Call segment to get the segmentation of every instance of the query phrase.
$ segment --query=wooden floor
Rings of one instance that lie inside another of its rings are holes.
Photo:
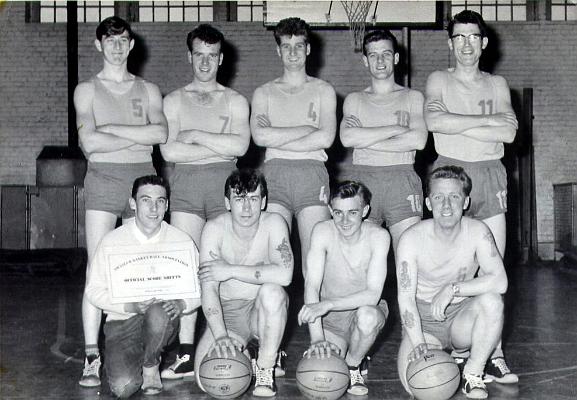
[[[106,383],[100,389],[83,389],[77,383],[82,366],[83,344],[81,324],[81,300],[84,276],[81,269],[74,273],[66,272],[70,267],[61,263],[65,257],[56,262],[41,261],[0,263],[0,399],[111,399]],[[508,269],[510,284],[507,300],[504,349],[510,366],[521,377],[518,385],[488,384],[491,399],[577,399],[577,273],[561,268],[558,263],[539,263],[531,266],[512,266]],[[400,326],[395,298],[394,276],[389,278],[384,297],[388,300],[392,311],[371,363],[368,382],[370,393],[364,399],[409,399],[396,376],[396,354],[400,339]],[[289,355],[287,377],[277,379],[278,389],[277,399],[301,399],[294,378],[295,367],[308,342],[308,334],[304,328],[295,326],[295,317],[302,295],[302,282],[298,279],[290,289],[293,302],[285,346]],[[165,382],[165,390],[155,399],[208,399],[192,381]],[[465,399],[460,393],[453,398]],[[146,397],[138,393],[136,399]],[[252,398],[248,393],[242,399]]]

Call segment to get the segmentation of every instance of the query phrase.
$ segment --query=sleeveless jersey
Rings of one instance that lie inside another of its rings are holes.
[[[339,242],[337,229],[332,222],[330,225],[331,229],[331,246],[326,256],[324,272],[320,295],[321,300],[331,298],[343,297],[367,289],[367,273],[371,255],[369,251],[362,251],[355,257],[348,257],[354,259],[357,265],[351,265],[343,253],[342,248]]]
[[[114,93],[107,89],[98,77],[93,77],[92,80],[94,87],[93,113],[95,121],[97,127],[109,124],[142,126],[148,124],[149,120],[148,117],[149,101],[148,94],[143,79],[136,77],[132,86],[127,92],[120,94]],[[94,162],[123,163],[134,163],[151,162],[152,146],[148,146],[146,150],[134,151],[127,149],[104,153],[92,153],[89,157],[89,161]]]
[[[321,108],[321,92],[320,88],[323,83],[320,79],[312,78],[309,82],[304,85],[304,89],[297,93],[292,94],[281,91],[274,82],[269,82],[262,86],[267,96],[267,115],[273,127],[291,127],[305,125],[310,125],[318,128],[319,124]],[[325,162],[328,158],[324,150],[318,150],[306,152],[296,152],[271,148],[267,148],[265,154],[265,161],[275,158],[286,159],[307,159]]]
[[[249,265],[270,264],[270,260],[268,256],[268,246],[269,238],[263,223],[264,214],[261,214],[257,232],[248,247],[245,242],[240,242],[233,233],[232,218],[225,218],[224,228],[224,232],[222,240],[221,254],[224,260],[232,264]],[[257,293],[261,285],[253,284],[234,279],[231,279],[220,284],[220,297],[227,299],[243,299],[248,300],[256,298]]]
[[[450,72],[445,71],[446,82],[442,90],[442,100],[451,113],[470,115],[488,115],[502,112],[501,101],[498,96],[492,75],[486,73],[481,89],[469,90],[456,80]],[[460,134],[454,135],[447,135],[434,132],[435,147],[438,154],[447,157],[469,162],[501,159],[504,154],[504,143],[484,142]]]
[[[407,125],[410,121],[411,106],[410,104],[409,89],[404,89],[390,93],[385,102],[381,103],[374,102],[366,92],[359,92],[354,94],[353,113],[361,122],[363,127],[372,127],[396,125]],[[353,149],[353,165],[381,166],[387,166],[405,164],[414,164],[415,156],[416,151],[400,152],[389,152],[377,151],[366,148]]]
[[[227,87],[213,104],[205,105],[198,104],[193,97],[182,88],[178,90],[179,96],[179,104],[178,113],[181,130],[197,129],[218,134],[231,135],[232,113],[231,98],[233,91]],[[183,164],[194,164],[198,165],[219,162],[230,162],[229,159],[217,156],[216,156]]]
[[[419,255],[418,264],[426,264],[427,268],[418,268],[418,281],[416,297],[420,300],[427,302],[431,302],[440,289],[449,283],[454,282],[460,282],[473,279],[479,267],[474,250],[471,249],[470,226],[470,219],[463,217],[462,222],[462,233],[458,243],[455,246],[456,251],[450,260],[441,265],[434,267],[434,259],[439,257],[438,251],[431,254],[430,245],[426,245],[424,238],[418,242],[421,243],[421,254]],[[455,303],[463,301],[466,297],[455,297],[451,303]]]

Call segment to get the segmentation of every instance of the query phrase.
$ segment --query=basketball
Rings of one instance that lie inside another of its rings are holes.
[[[301,393],[307,398],[313,400],[335,400],[341,397],[347,389],[350,380],[348,368],[344,359],[333,352],[330,358],[317,359],[314,355],[310,358],[303,357],[297,366],[296,375],[297,386]]]
[[[407,382],[414,396],[419,400],[445,400],[450,398],[458,389],[460,382],[460,372],[458,367],[451,356],[442,350],[431,349],[421,358],[410,363],[407,369]]]
[[[229,358],[219,358],[214,351],[210,357],[208,355],[203,358],[198,371],[200,383],[206,392],[213,397],[220,399],[232,399],[240,396],[250,387],[252,376],[252,368],[250,360],[242,353],[237,351],[235,357],[229,354]]]

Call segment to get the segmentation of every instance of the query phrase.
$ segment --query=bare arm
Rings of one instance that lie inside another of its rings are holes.
[[[425,117],[429,131],[450,135],[462,134],[481,141],[492,142],[504,142],[508,143],[513,141],[517,127],[517,120],[510,104],[510,95],[508,87],[504,79],[499,77],[495,81],[497,87],[498,95],[502,99],[506,111],[500,113],[484,115],[468,115],[452,113],[448,110],[442,99],[442,88],[445,84],[446,77],[444,73],[438,71],[431,74],[428,78],[426,92],[427,97],[425,105]]]

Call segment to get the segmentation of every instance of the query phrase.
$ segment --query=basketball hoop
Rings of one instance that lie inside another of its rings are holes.
[[[340,1],[347,15],[349,22],[349,26],[351,37],[351,41],[355,52],[361,52],[362,50],[363,41],[367,17],[372,1]]]

